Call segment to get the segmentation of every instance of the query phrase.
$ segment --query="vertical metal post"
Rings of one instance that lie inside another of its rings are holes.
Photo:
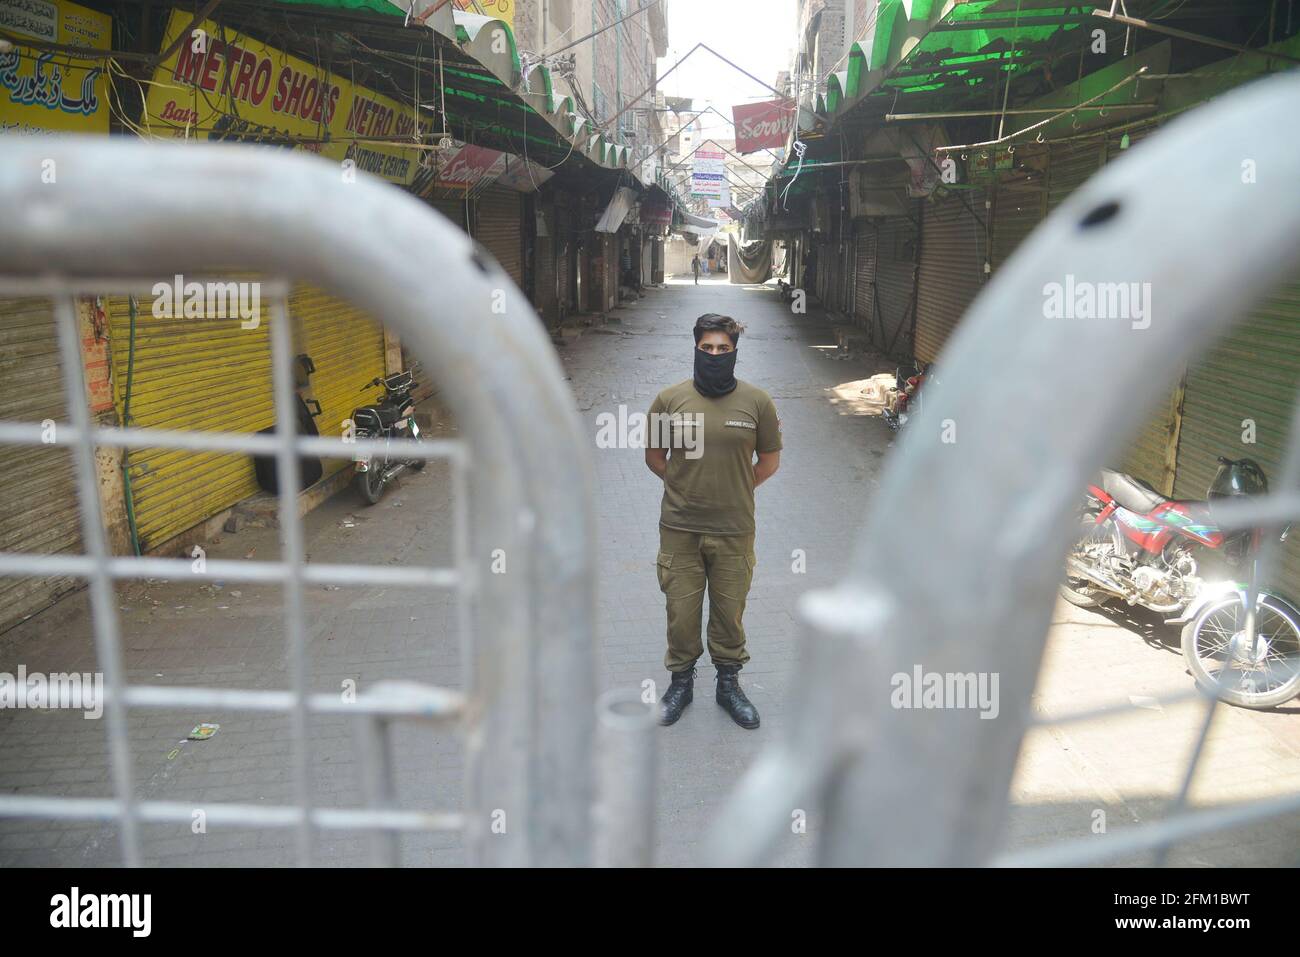
[[[279,521],[281,529],[281,559],[285,567],[283,590],[286,632],[286,664],[295,705],[290,713],[295,796],[302,813],[297,832],[297,858],[300,866],[311,866],[313,837],[310,819],[310,746],[306,705],[307,673],[302,573],[304,554],[298,504],[300,485],[300,465],[295,443],[298,427],[292,364],[293,352],[287,296],[282,291],[273,298],[274,313],[270,318],[276,437],[279,441],[276,454],[277,462]]]
[[[114,586],[106,570],[110,555],[101,513],[88,396],[85,384],[75,300],[70,296],[59,296],[54,303],[67,412],[80,437],[74,455],[85,554],[95,561],[96,571],[89,581],[94,640],[98,662],[105,680],[107,724],[110,764],[114,791],[120,806],[121,843],[125,867],[137,867],[141,864],[131,767],[128,720]]]
[[[644,702],[635,690],[619,689],[604,693],[597,703],[597,804],[595,810],[595,863],[602,867],[649,867],[653,861],[654,819],[654,789],[656,766],[656,725],[654,707]]]
[[[355,732],[366,804],[368,808],[388,810],[396,807],[396,789],[393,777],[392,721],[384,716],[369,714],[356,718]],[[391,830],[377,829],[370,835],[371,867],[397,867],[400,863],[399,835]]]

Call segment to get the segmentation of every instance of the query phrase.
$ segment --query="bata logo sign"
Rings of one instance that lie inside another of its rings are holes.
[[[748,153],[763,149],[783,148],[794,124],[795,112],[789,100],[772,100],[753,104],[733,106],[733,116],[736,132],[736,148],[739,153]]]

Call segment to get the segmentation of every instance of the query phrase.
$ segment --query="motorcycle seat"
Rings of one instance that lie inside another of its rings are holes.
[[[375,408],[380,418],[382,426],[386,429],[391,428],[396,421],[401,418],[401,411],[399,407],[388,405],[382,405]]]
[[[402,417],[402,410],[395,406],[362,406],[352,413],[352,417],[361,428],[374,428],[377,419],[381,429],[393,429],[393,423]]]
[[[1103,468],[1101,475],[1101,488],[1121,506],[1131,511],[1146,514],[1170,500],[1157,492],[1146,483],[1125,473]]]

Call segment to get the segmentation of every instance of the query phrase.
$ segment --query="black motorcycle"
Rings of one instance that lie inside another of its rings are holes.
[[[382,378],[377,377],[360,390],[381,387],[385,390],[376,404],[354,409],[352,419],[357,439],[391,439],[421,441],[421,435],[414,414],[414,401],[411,396],[414,386],[412,373],[405,371]],[[406,469],[417,471],[424,469],[426,459],[395,459],[385,453],[382,457],[357,454],[354,458],[356,488],[368,504],[376,504],[382,496],[384,488]]]

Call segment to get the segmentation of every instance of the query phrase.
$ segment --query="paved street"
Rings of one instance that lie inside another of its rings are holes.
[[[753,660],[741,677],[764,722],[757,732],[740,730],[712,700],[713,668],[702,660],[694,702],[678,724],[660,732],[658,862],[666,866],[699,863],[702,843],[728,789],[782,725],[799,636],[792,610],[802,591],[835,582],[871,500],[892,439],[882,422],[858,404],[858,382],[889,367],[869,359],[837,357],[830,325],[816,315],[796,316],[780,303],[774,287],[740,287],[715,280],[672,282],[559,348],[579,407],[591,430],[598,491],[601,688],[665,682],[662,602],[654,572],[660,486],[637,449],[595,449],[596,417],[600,412],[645,411],[659,389],[690,376],[693,319],[703,311],[730,314],[749,326],[740,343],[737,375],[770,391],[781,417],[785,447],[780,473],[758,491],[757,567],[745,622]],[[1173,794],[1198,730],[1199,704],[1156,706],[1154,699],[1190,689],[1173,631],[1150,619],[1062,606],[1057,611],[1036,703],[1040,715],[1058,717],[1105,704],[1134,702],[1131,714],[1034,731],[1015,777],[1009,843],[1014,850],[1090,835],[1100,809],[1109,831],[1155,819]],[[129,678],[138,683],[277,688],[286,686],[278,589],[185,582],[124,585],[119,602]],[[132,751],[139,797],[154,800],[292,802],[288,719],[258,715],[149,711],[131,716]],[[362,688],[388,677],[455,685],[458,678],[454,608],[446,597],[400,590],[312,588],[309,596],[311,688],[334,692],[350,677]],[[349,489],[305,518],[312,560],[433,564],[448,560],[450,516],[445,472],[435,463],[365,509]],[[0,792],[108,795],[103,723],[58,711],[0,711]],[[1294,704],[1271,714],[1223,708],[1212,730],[1205,774],[1190,796],[1194,803],[1237,801],[1300,789],[1300,719]],[[85,592],[0,637],[0,672],[95,670]],[[186,824],[145,827],[148,863],[209,866],[291,863],[292,833],[215,828],[196,836]],[[112,828],[88,824],[0,821],[0,865],[111,864],[119,855]],[[460,743],[454,736],[403,728],[397,739],[402,806],[455,808],[461,787]],[[1296,863],[1300,826],[1292,820],[1201,840],[1173,855],[1173,862],[1213,865]],[[311,722],[315,799],[320,806],[347,806],[363,800],[351,728],[346,720],[323,718]],[[275,530],[248,527],[213,544],[209,558],[275,557]],[[464,858],[453,834],[404,839],[403,861],[415,865],[458,865]],[[354,834],[324,835],[319,844],[319,864],[365,864],[365,840]],[[779,864],[810,862],[818,827],[813,816],[806,835],[788,835],[778,852]],[[181,741],[200,721],[222,725],[210,741]],[[791,572],[795,549],[806,553],[806,573]]]

